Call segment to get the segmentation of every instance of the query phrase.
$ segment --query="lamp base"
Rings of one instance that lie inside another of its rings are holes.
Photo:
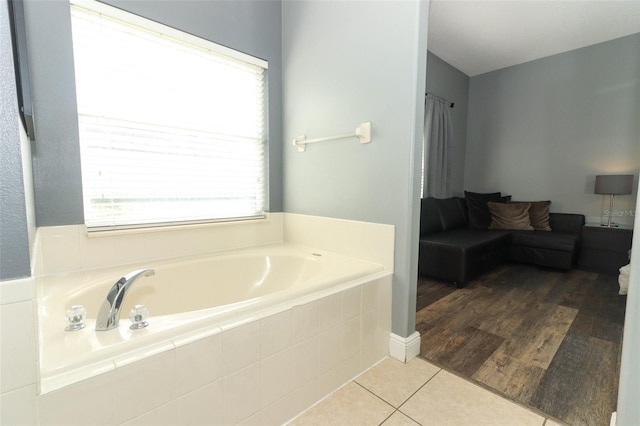
[[[600,225],[600,226],[605,227],[611,228],[615,227],[619,227],[619,225],[614,223],[607,224],[603,223],[601,224]]]
[[[614,227],[618,227],[618,225],[612,222],[613,202],[614,198],[614,194],[609,194],[609,210],[605,212],[607,213],[608,219],[606,224],[602,223],[601,222],[601,226],[602,226],[610,228]]]

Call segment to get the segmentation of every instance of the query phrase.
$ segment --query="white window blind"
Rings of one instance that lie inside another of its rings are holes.
[[[266,62],[96,2],[73,2],[71,9],[82,168],[85,222],[89,229],[159,225],[175,223],[262,217],[265,210],[266,187],[266,117],[265,84]]]

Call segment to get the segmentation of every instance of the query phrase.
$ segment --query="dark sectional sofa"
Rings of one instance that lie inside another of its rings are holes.
[[[476,211],[471,210],[475,218],[470,225],[469,210],[478,207],[474,201],[468,208],[466,198],[458,197],[439,199],[430,197],[422,199],[421,209],[419,255],[419,275],[453,282],[460,288],[473,279],[506,261],[526,263],[565,270],[571,269],[578,262],[582,228],[585,222],[585,215],[575,214],[548,213],[548,223],[552,230],[520,230],[486,229],[490,224],[478,224]]]

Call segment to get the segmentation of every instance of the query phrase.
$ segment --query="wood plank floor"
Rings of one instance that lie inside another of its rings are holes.
[[[609,425],[611,414],[616,408],[620,355],[626,296],[618,295],[617,277],[577,270],[563,272],[522,265],[507,264],[458,289],[453,284],[420,278],[418,284],[416,327],[421,335],[421,355],[430,361],[514,400],[570,425]]]

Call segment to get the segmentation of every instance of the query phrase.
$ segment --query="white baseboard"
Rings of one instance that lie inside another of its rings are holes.
[[[420,353],[420,334],[416,331],[409,336],[405,338],[392,333],[390,334],[389,345],[389,353],[391,357],[406,363],[415,357]]]
[[[610,422],[610,426],[616,426],[617,422],[617,412],[613,412],[611,416]]]

